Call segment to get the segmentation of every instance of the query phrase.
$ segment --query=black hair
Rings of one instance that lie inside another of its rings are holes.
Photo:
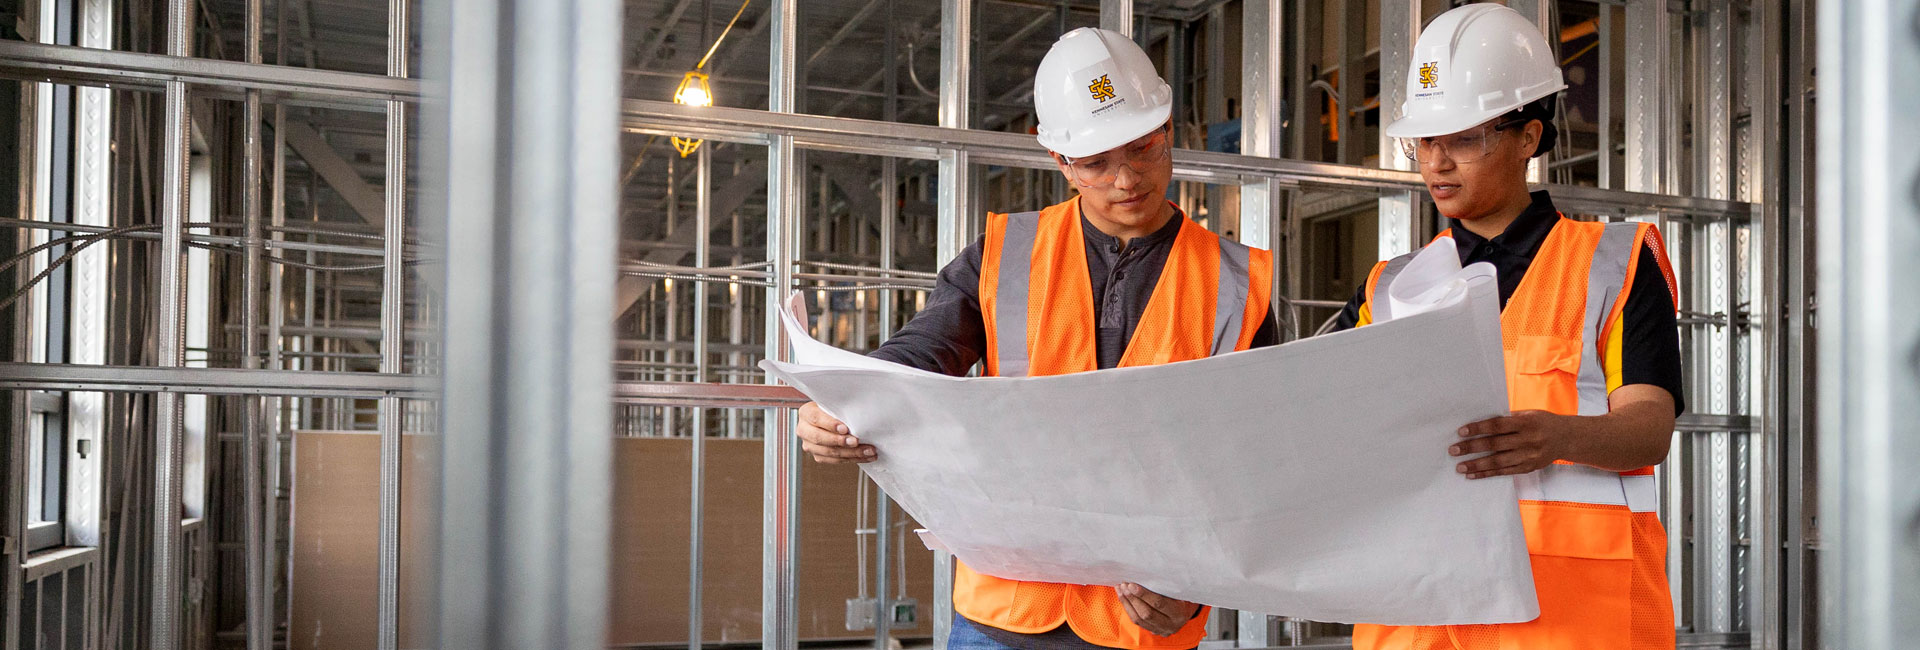
[[[1556,96],[1550,95],[1531,102],[1508,114],[1509,120],[1523,127],[1527,121],[1539,120],[1543,126],[1539,142],[1531,157],[1538,157],[1551,151],[1557,140],[1557,130],[1553,121],[1556,110]]]

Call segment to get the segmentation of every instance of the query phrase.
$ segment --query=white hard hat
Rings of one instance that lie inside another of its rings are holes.
[[[1038,141],[1046,148],[1067,157],[1083,157],[1114,149],[1151,132],[1166,123],[1171,112],[1172,89],[1157,73],[1146,53],[1135,42],[1116,32],[1095,28],[1079,28],[1065,34],[1055,43],[1043,59],[1036,73],[1034,99],[1038,121]]]
[[[1428,25],[1417,40],[1407,78],[1407,97],[1397,117],[1383,130],[1388,137],[1411,138],[1445,135],[1460,132],[1566,88],[1563,74],[1539,29],[1515,10],[1498,4],[1485,3],[1462,6],[1441,14]]]

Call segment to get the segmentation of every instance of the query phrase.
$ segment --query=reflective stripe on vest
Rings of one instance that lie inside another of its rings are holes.
[[[1537,471],[1515,477],[1520,499],[1528,501],[1565,502],[1597,505],[1624,506],[1634,512],[1657,512],[1660,496],[1658,483],[1654,475],[1626,475],[1585,465],[1556,463]]]
[[[1034,246],[1038,236],[1040,212],[1008,214],[998,269],[998,280],[995,290],[995,335],[1000,344],[996,346],[996,375],[1003,377],[1028,377],[1030,366],[1028,328],[1029,288]],[[1219,237],[1219,273],[1216,285],[1214,328],[1210,356],[1233,351],[1241,333],[1250,290],[1249,269],[1250,247]],[[1022,345],[1007,345],[1019,340]]]
[[[1626,275],[1638,237],[1639,224],[1628,222],[1608,223],[1595,249],[1589,267],[1585,310],[1582,323],[1580,372],[1577,381],[1579,396],[1579,416],[1603,415],[1609,411],[1606,373],[1598,351],[1601,331],[1606,327],[1613,305],[1625,287]]]
[[[1242,329],[1242,319],[1246,309],[1249,292],[1249,247],[1220,237],[1217,243],[1220,249],[1218,278],[1216,286],[1216,308],[1214,336],[1210,356],[1233,351]]]
[[[996,306],[995,335],[999,342],[996,361],[997,375],[1003,377],[1026,377],[1029,371],[1028,345],[1006,345],[1006,342],[1027,342],[1029,295],[1028,290],[1034,244],[1037,239],[1040,211],[1009,214],[1000,258],[998,283],[996,287]]]

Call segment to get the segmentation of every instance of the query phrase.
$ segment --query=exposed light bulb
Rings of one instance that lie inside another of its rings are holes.
[[[684,105],[705,107],[712,105],[712,98],[704,87],[689,85],[675,98],[676,102]]]

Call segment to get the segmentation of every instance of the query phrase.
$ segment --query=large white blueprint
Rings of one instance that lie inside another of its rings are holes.
[[[1519,622],[1538,614],[1512,480],[1464,480],[1446,450],[1460,425],[1507,412],[1495,289],[1489,266],[1425,259],[1403,272],[1394,321],[1280,346],[1167,365],[1034,378],[953,378],[872,360],[816,342],[805,333],[803,305],[793,300],[785,316],[796,360],[762,365],[822,405],[880,453],[863,469],[946,547],[978,572],[1014,579],[1109,585],[1131,580],[1163,595],[1223,607],[1327,621],[1414,625]],[[1433,249],[1455,261],[1451,241]]]

